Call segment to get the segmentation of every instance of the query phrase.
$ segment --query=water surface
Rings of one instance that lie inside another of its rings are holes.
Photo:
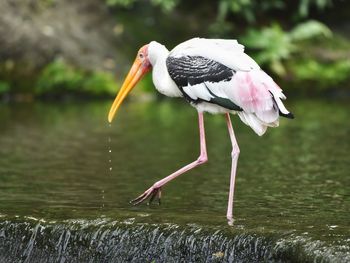
[[[193,236],[198,229],[209,231],[202,236],[212,236],[219,231],[225,236],[217,242],[227,245],[221,249],[226,260],[230,259],[229,248],[233,249],[237,244],[236,237],[262,238],[261,249],[269,247],[270,251],[288,246],[288,253],[274,259],[281,262],[295,259],[324,262],[341,262],[350,261],[350,181],[349,177],[350,163],[349,155],[350,143],[349,104],[345,102],[320,100],[302,100],[288,101],[287,105],[296,116],[295,120],[282,119],[279,129],[271,129],[262,137],[257,136],[250,128],[241,123],[237,116],[231,117],[241,151],[238,164],[234,210],[235,223],[233,227],[228,226],[225,218],[229,185],[231,145],[223,116],[205,115],[205,122],[209,162],[183,175],[165,187],[161,206],[131,206],[128,202],[148,188],[156,181],[197,158],[199,153],[199,142],[196,111],[185,103],[174,101],[130,102],[123,105],[112,125],[108,125],[106,118],[110,102],[48,104],[42,103],[0,105],[0,219],[3,233],[12,233],[4,222],[15,224],[11,229],[21,228],[23,223],[31,234],[41,218],[41,224],[53,229],[59,224],[68,227],[77,223],[80,229],[84,226],[105,225],[111,230],[116,223],[133,228],[148,225],[153,232],[156,227],[179,227]],[[162,259],[148,251],[149,259]],[[255,259],[273,260],[262,254]],[[215,260],[207,257],[207,261]]]

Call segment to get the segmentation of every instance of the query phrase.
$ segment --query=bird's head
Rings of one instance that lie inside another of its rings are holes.
[[[149,45],[147,44],[140,48],[138,52],[135,60],[126,78],[111,107],[109,112],[108,119],[111,123],[117,111],[121,104],[128,94],[135,86],[144,75],[151,70],[152,66],[149,59],[148,54],[148,49]]]

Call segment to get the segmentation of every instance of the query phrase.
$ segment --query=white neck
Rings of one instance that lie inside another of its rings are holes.
[[[180,97],[183,95],[172,79],[171,79],[166,66],[166,60],[169,54],[169,50],[163,45],[153,40],[148,47],[148,58],[153,68],[152,74],[153,82],[157,90],[161,93],[167,96],[174,97]]]

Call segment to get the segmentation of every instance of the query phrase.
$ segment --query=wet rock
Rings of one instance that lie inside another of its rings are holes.
[[[25,221],[18,219],[0,221],[0,262],[11,262],[19,260],[23,262],[243,262],[347,262],[349,258],[348,247],[342,247],[338,246],[328,247],[320,241],[315,241],[291,234],[278,237],[278,233],[273,234],[261,233],[251,233],[234,230],[218,230],[208,227],[204,230],[194,226],[180,226],[173,224],[164,225],[124,223],[106,219],[86,220],[68,220],[61,222],[48,222],[34,218],[27,217]]]

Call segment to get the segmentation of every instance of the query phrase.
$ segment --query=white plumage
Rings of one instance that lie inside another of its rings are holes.
[[[207,58],[218,62],[234,70],[239,71],[248,71],[252,69],[259,69],[260,67],[254,60],[244,53],[244,45],[239,44],[237,40],[210,39],[198,38],[193,38],[178,45],[170,52],[170,56],[178,57],[185,56],[203,56]]]
[[[153,80],[156,87],[160,92],[168,96],[181,96],[185,95],[194,101],[200,101],[200,103],[190,103],[200,111],[206,111],[212,113],[237,113],[241,120],[248,125],[259,135],[263,135],[268,127],[275,127],[279,125],[279,111],[287,115],[289,113],[282,103],[281,99],[286,99],[280,88],[259,66],[251,57],[244,53],[244,46],[233,40],[193,38],[180,44],[169,52],[164,46],[154,41],[149,44],[149,55],[153,68]],[[197,56],[205,58],[219,63],[231,69],[234,74],[230,80],[224,80],[216,82],[210,81],[206,81],[193,85],[189,83],[182,88],[183,93],[179,92],[179,88],[169,74],[165,62],[168,57],[172,57],[180,59],[183,57],[197,57]],[[236,105],[243,109],[243,111],[236,111],[209,102],[215,97],[222,99],[227,99]]]

